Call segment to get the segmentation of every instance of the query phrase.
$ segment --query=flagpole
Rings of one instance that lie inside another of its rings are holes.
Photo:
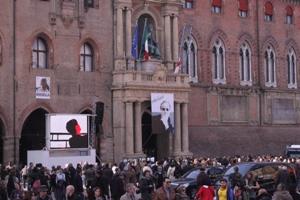
[[[144,26],[143,31],[141,42],[141,46],[139,54],[139,61],[142,61],[140,59],[142,51],[143,47],[142,49],[144,35],[146,27],[147,22],[147,18],[145,18]]]

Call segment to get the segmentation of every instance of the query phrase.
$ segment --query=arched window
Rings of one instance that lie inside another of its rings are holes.
[[[248,8],[249,10],[248,5],[248,0],[239,0],[239,16],[242,17],[247,17],[248,13]]]
[[[266,51],[265,52],[264,58],[265,64],[265,76],[266,80],[265,85],[268,87],[272,87],[270,86],[276,87],[276,67],[275,58],[275,54],[273,50],[270,46],[268,46]]]
[[[221,13],[222,5],[222,0],[212,0],[212,13]]]
[[[266,2],[264,8],[265,17],[265,21],[272,21],[273,19],[273,6],[271,2]]]
[[[212,62],[213,64],[213,83],[218,84],[224,84],[226,83],[225,72],[225,51],[224,46],[221,40],[219,39],[217,39],[213,46],[212,56],[213,60]]]
[[[89,72],[93,71],[93,64],[94,54],[92,46],[88,43],[86,42],[81,46],[80,53],[80,71],[84,71]]]
[[[240,69],[241,85],[252,85],[251,67],[251,51],[248,44],[244,42],[240,48]]]
[[[46,41],[41,37],[37,37],[34,41],[32,47],[32,67],[35,68],[47,68],[48,66],[48,49]]]
[[[289,24],[293,24],[293,8],[291,6],[287,6],[286,9],[286,23]]]
[[[296,59],[295,50],[294,52],[293,48],[290,48],[287,55],[287,61],[288,77],[288,88],[297,88],[297,80],[296,76],[297,72],[296,67]]]
[[[182,73],[188,74],[191,80],[191,81],[196,82],[198,81],[197,74],[197,46],[195,41],[192,37],[188,36],[184,43],[183,48],[183,53],[182,58],[183,56],[182,69]]]

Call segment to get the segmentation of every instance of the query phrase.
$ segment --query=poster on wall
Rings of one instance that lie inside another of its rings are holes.
[[[174,124],[174,94],[170,93],[151,93],[151,104],[152,124],[152,133],[155,134],[162,134],[175,133]]]
[[[82,114],[49,114],[46,119],[47,137],[46,141],[48,149],[60,149],[81,148],[88,148],[89,118],[90,115]]]
[[[46,77],[36,76],[36,88],[35,86],[36,94],[36,98],[39,99],[50,99],[50,77]]]

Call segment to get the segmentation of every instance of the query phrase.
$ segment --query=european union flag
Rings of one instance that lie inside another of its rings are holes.
[[[137,50],[138,46],[138,25],[136,25],[133,37],[132,43],[131,54],[133,58],[137,60],[138,58],[138,50],[137,52],[138,48]]]

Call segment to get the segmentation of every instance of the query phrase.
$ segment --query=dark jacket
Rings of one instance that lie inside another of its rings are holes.
[[[114,200],[116,200],[120,199],[120,198],[124,193],[125,195],[125,187],[123,181],[118,174],[116,174],[113,176],[110,186],[111,184],[111,193]]]
[[[203,171],[201,171],[197,177],[197,185],[199,188],[203,185],[211,185],[211,181],[208,175]]]
[[[270,194],[269,194],[264,193],[256,197],[256,200],[272,200],[272,198]]]
[[[140,181],[140,190],[142,197],[143,200],[151,200],[152,194],[154,190],[154,182],[152,178],[151,177],[147,178],[146,177],[142,177]]]

